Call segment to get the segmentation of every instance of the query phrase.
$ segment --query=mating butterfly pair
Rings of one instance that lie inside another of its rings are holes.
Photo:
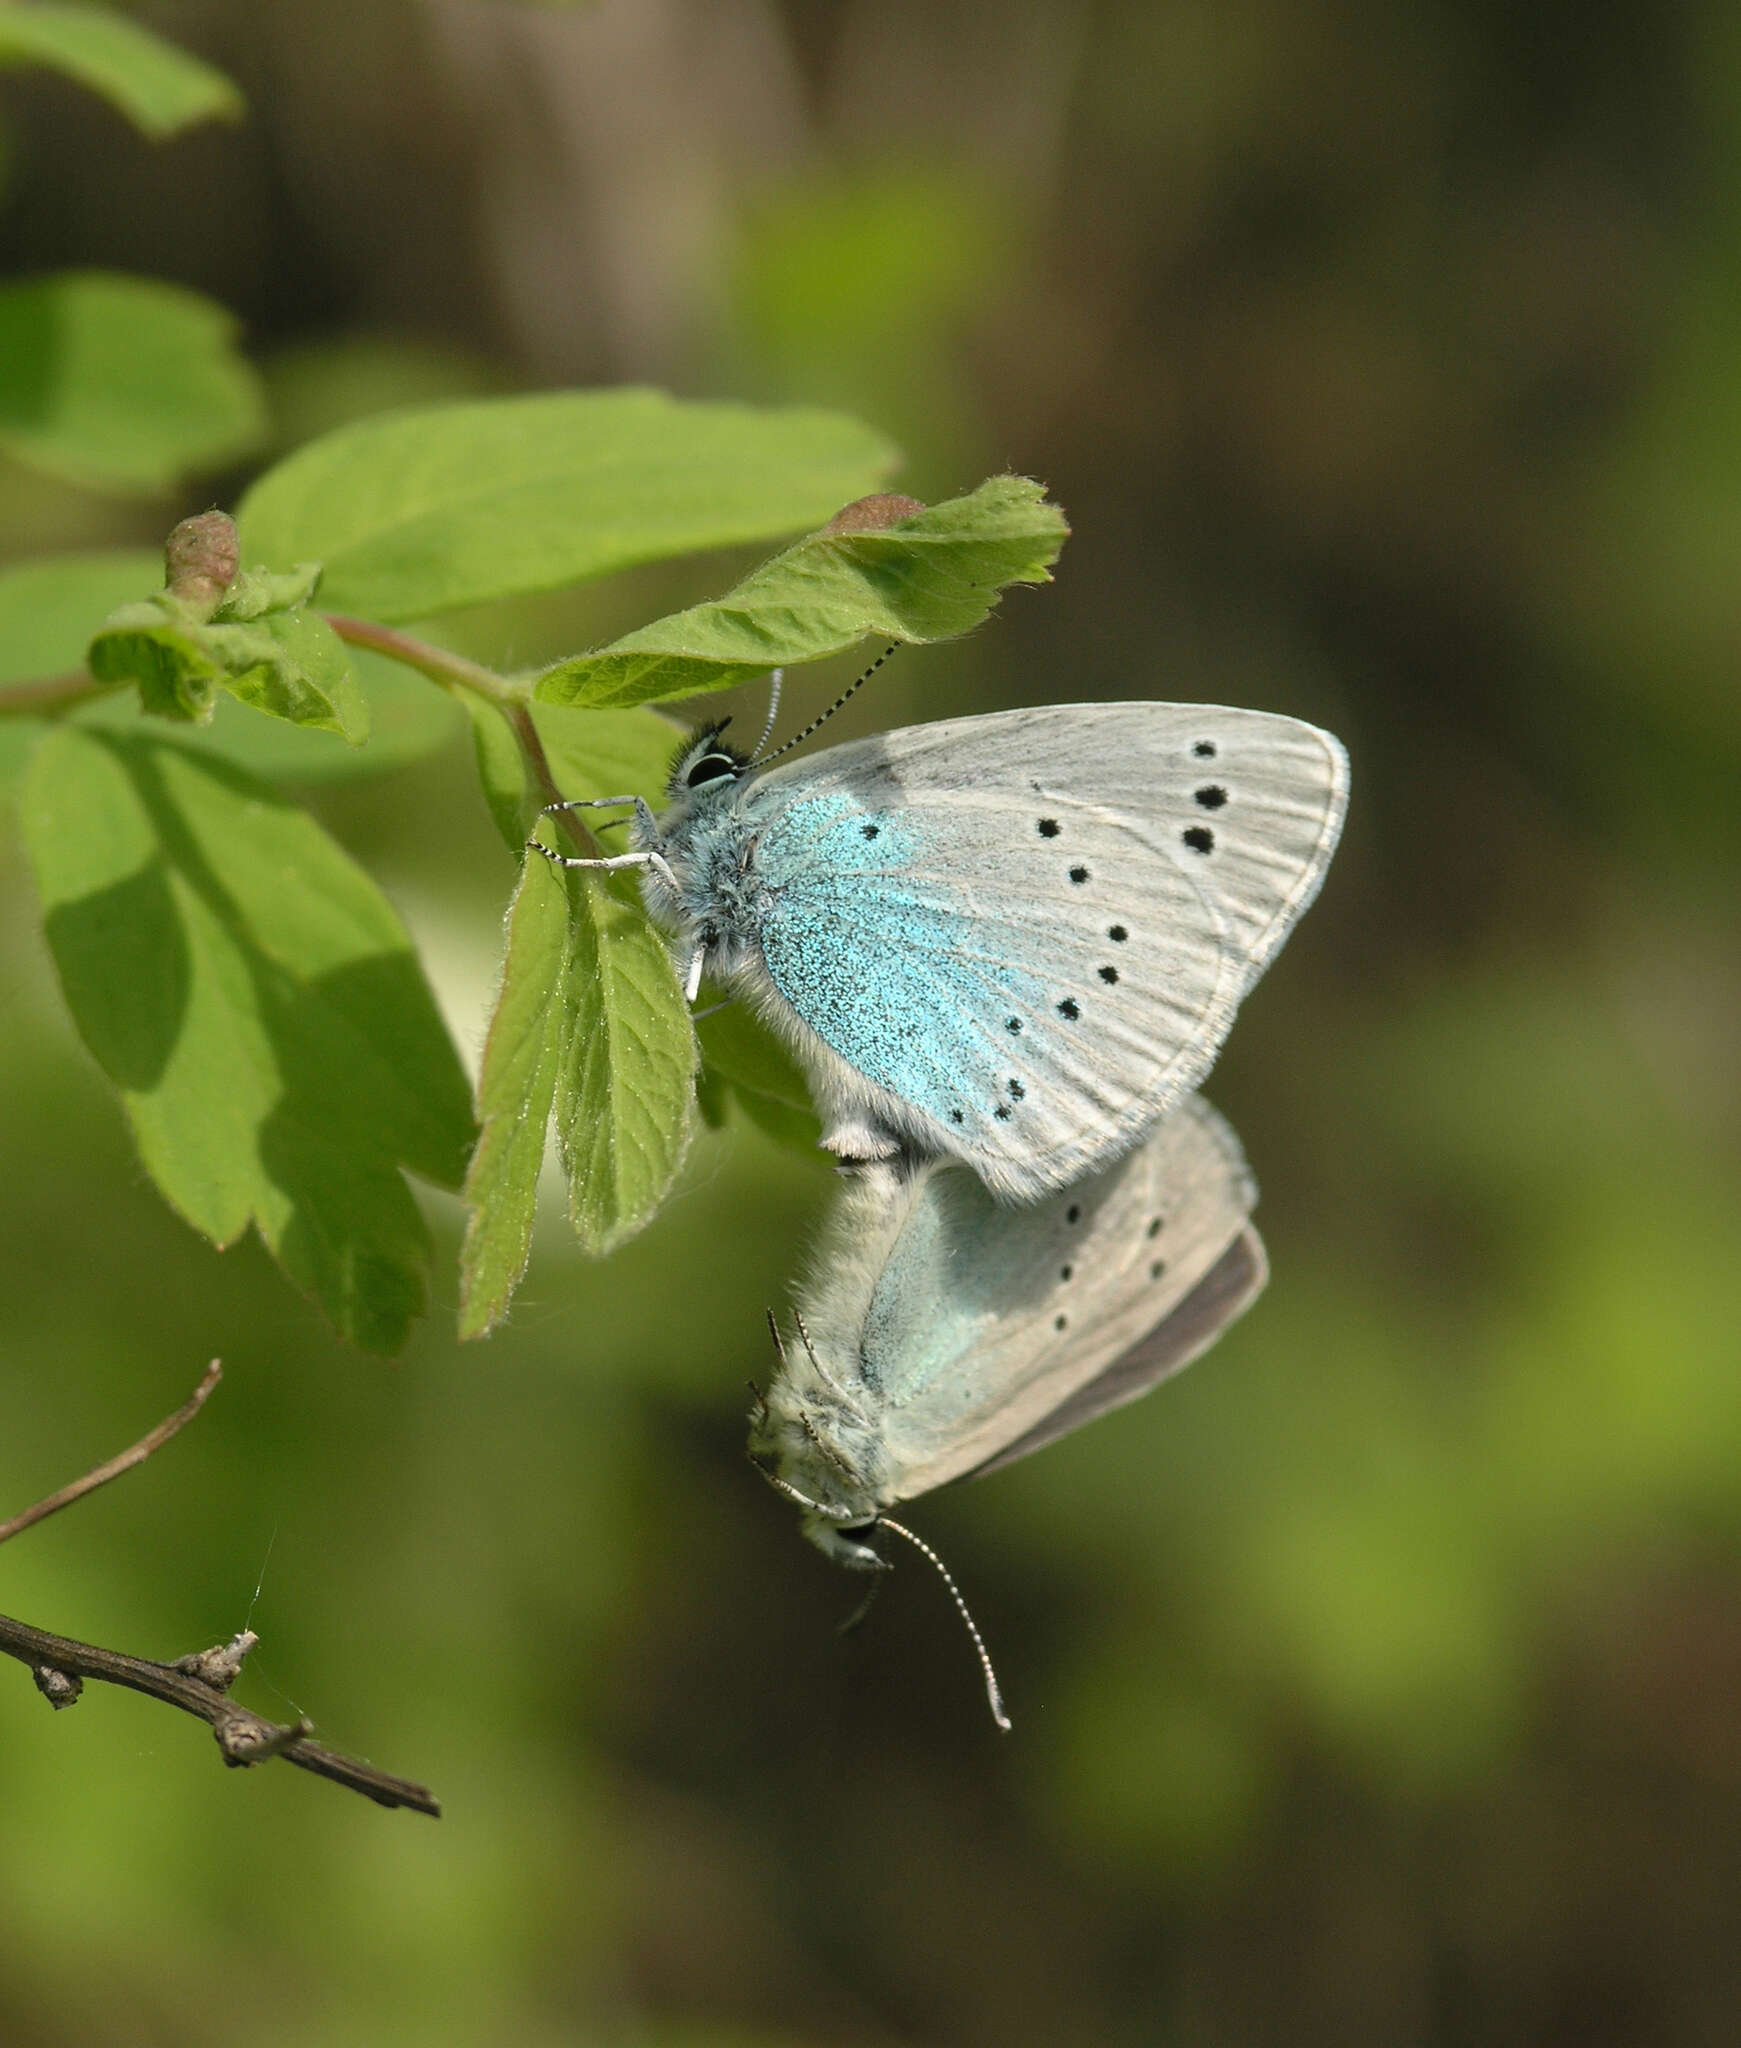
[[[1266,1276],[1262,1245],[1248,1220],[1256,1193],[1232,1130],[1192,1093],[1213,1061],[1239,1004],[1317,892],[1339,834],[1347,799],[1347,757],[1331,735],[1286,717],[1222,707],[1122,702],[1029,709],[908,728],[765,769],[705,730],[679,754],[661,815],[635,799],[631,850],[603,864],[641,867],[648,908],[680,941],[692,997],[705,968],[751,1001],[808,1068],[829,1149],[857,1166],[774,1383],[752,1422],[752,1457],[804,1511],[806,1533],[839,1562],[870,1569],[883,1562],[865,1539],[894,1503],[1020,1455],[1148,1388],[1195,1356],[1256,1296]]]

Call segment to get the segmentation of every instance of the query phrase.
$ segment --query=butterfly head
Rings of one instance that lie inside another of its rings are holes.
[[[750,769],[750,757],[723,740],[729,718],[698,730],[682,743],[674,758],[666,783],[670,801],[687,809],[731,789]]]
[[[822,1365],[800,1314],[794,1317],[803,1350],[789,1351],[771,1312],[769,1322],[780,1365],[766,1394],[756,1391],[748,1444],[749,1459],[773,1487],[803,1510],[803,1533],[835,1561],[855,1569],[882,1569],[883,1561],[864,1541],[878,1513],[879,1439],[875,1417],[842,1380]]]

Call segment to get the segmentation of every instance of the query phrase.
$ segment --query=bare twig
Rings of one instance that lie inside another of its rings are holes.
[[[189,1400],[133,1446],[0,1525],[0,1544],[69,1505],[146,1460],[194,1418],[222,1376],[221,1361],[214,1359]]]
[[[405,1807],[439,1817],[439,1802],[426,1787],[383,1772],[308,1740],[313,1725],[304,1720],[289,1726],[278,1725],[236,1704],[215,1686],[175,1664],[158,1663],[47,1633],[6,1616],[0,1616],[0,1652],[27,1664],[54,1706],[72,1705],[78,1682],[86,1679],[127,1687],[198,1717],[211,1726],[226,1763],[242,1767],[280,1754],[289,1762],[364,1795],[386,1807]],[[202,1653],[205,1658],[223,1655],[221,1649]]]
[[[276,1756],[389,1807],[403,1807],[439,1817],[440,1805],[426,1786],[390,1775],[312,1741],[313,1725],[303,1717],[291,1725],[277,1724],[238,1705],[226,1695],[258,1637],[246,1629],[226,1643],[166,1665],[55,1635],[0,1614],[0,1653],[25,1663],[41,1693],[56,1710],[76,1704],[87,1679],[132,1689],[204,1720],[211,1727],[226,1764],[242,1768]],[[189,1401],[131,1448],[1,1525],[0,1544],[147,1459],[193,1418],[221,1377],[221,1366],[215,1359]]]

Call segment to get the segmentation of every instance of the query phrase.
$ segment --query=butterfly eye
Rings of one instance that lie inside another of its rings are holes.
[[[711,781],[736,774],[738,764],[734,757],[721,753],[707,753],[696,761],[689,770],[685,779],[687,787],[694,788]]]

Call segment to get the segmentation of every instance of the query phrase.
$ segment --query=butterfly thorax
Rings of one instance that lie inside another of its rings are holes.
[[[738,965],[754,933],[766,893],[756,869],[756,843],[739,807],[744,783],[738,776],[722,776],[693,790],[674,790],[671,805],[655,819],[651,834],[643,827],[635,832],[637,850],[659,852],[676,883],[675,890],[653,866],[643,871],[643,896],[651,915],[687,943],[703,942],[709,949],[711,969],[725,977]]]

